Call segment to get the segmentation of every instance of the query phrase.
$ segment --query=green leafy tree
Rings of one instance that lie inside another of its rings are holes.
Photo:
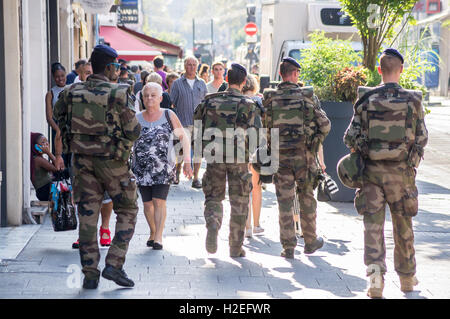
[[[351,18],[353,23],[357,28],[363,44],[364,54],[363,65],[370,70],[375,70],[377,57],[381,47],[385,41],[389,41],[390,45],[395,42],[398,36],[407,24],[415,21],[411,13],[417,1],[417,0],[338,0],[342,5],[344,10]]]

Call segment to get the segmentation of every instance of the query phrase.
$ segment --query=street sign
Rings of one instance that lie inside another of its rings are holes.
[[[255,43],[259,42],[257,40],[257,36],[256,34],[252,36],[248,36],[247,34],[246,39],[246,43]]]
[[[139,13],[138,0],[121,0],[120,9],[120,23],[125,24],[138,24],[139,22]]]
[[[257,25],[254,23],[247,23],[244,29],[245,33],[249,36],[253,36],[257,34],[258,28],[257,30]]]

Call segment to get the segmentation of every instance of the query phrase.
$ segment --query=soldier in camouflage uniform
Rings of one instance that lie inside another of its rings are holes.
[[[251,189],[251,175],[248,169],[248,138],[245,138],[244,143],[237,142],[233,137],[227,136],[226,129],[246,129],[255,127],[256,103],[242,95],[241,91],[246,82],[247,73],[245,68],[238,64],[233,64],[228,74],[228,78],[230,86],[227,91],[208,95],[202,103],[195,110],[194,119],[202,121],[203,127],[202,137],[214,128],[225,138],[213,141],[209,143],[204,142],[205,156],[207,163],[207,168],[202,180],[202,186],[205,197],[205,209],[204,214],[207,228],[206,249],[209,253],[215,253],[217,249],[217,236],[222,224],[223,214],[223,207],[222,202],[225,198],[226,182],[228,178],[229,196],[231,207],[229,243],[231,257],[244,257],[246,252],[242,249],[246,221],[249,207],[249,196]],[[232,149],[232,160],[226,158]],[[233,157],[237,152],[237,159]],[[217,135],[213,133],[216,140]]]
[[[279,168],[274,177],[274,181],[279,209],[280,240],[283,247],[281,256],[287,258],[294,258],[294,250],[297,244],[293,214],[293,204],[295,196],[295,184],[297,181],[297,188],[301,212],[300,217],[300,222],[305,242],[304,253],[310,254],[323,246],[323,239],[316,234],[316,213],[317,203],[314,197],[314,190],[318,184],[319,167],[317,157],[317,152],[330,130],[331,126],[326,114],[320,108],[320,104],[311,87],[300,87],[297,83],[300,66],[293,58],[285,58],[280,66],[280,71],[283,81],[276,89],[265,89],[263,102],[266,112],[264,127],[270,129],[277,128],[279,132],[279,149],[275,151],[279,158]]]
[[[104,192],[107,191],[112,199],[117,219],[114,237],[106,258],[106,266],[102,273],[103,277],[113,281],[122,286],[131,287],[135,285],[122,269],[130,240],[133,236],[138,209],[135,179],[129,168],[128,161],[133,143],[140,135],[140,126],[132,109],[133,103],[131,99],[129,86],[111,83],[117,79],[117,71],[119,64],[116,64],[117,52],[108,46],[100,45],[95,47],[91,57],[94,74],[89,77],[86,82],[74,84],[63,92],[55,106],[55,115],[61,130],[61,139],[56,140],[57,155],[61,155],[61,148],[64,147],[64,153],[73,153],[73,185],[74,199],[77,204],[79,217],[79,246],[82,270],[85,275],[83,287],[87,289],[97,289],[100,273],[98,266],[100,256],[97,239],[97,223]]]
[[[375,89],[359,88],[359,99],[355,106],[353,119],[344,136],[344,142],[351,151],[359,153],[364,161],[364,169],[362,173],[362,187],[356,191],[355,206],[359,214],[363,215],[364,223],[364,261],[367,267],[367,275],[371,277],[368,295],[372,298],[381,298],[384,286],[385,262],[386,251],[384,237],[385,207],[387,202],[390,208],[393,225],[394,249],[394,259],[395,269],[400,278],[401,290],[405,292],[411,291],[418,282],[415,276],[416,268],[412,219],[418,212],[418,192],[415,182],[416,170],[424,153],[424,148],[427,143],[428,135],[424,120],[424,112],[421,101],[422,92],[403,89],[398,83],[403,67],[403,57],[396,49],[386,49],[380,58],[379,70],[382,75],[383,83]]]

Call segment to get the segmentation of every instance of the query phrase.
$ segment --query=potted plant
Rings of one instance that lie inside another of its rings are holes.
[[[310,35],[312,47],[302,50],[300,63],[301,67],[300,80],[307,85],[313,86],[316,94],[321,102],[321,107],[326,113],[331,122],[331,130],[324,143],[324,156],[327,172],[338,184],[340,191],[332,195],[332,201],[351,201],[354,197],[354,190],[349,189],[342,185],[337,175],[336,167],[339,159],[348,154],[348,150],[343,141],[344,134],[353,116],[353,104],[356,98],[357,87],[366,84],[366,76],[362,67],[354,66],[362,63],[362,55],[355,51],[349,40],[335,40],[325,37],[325,32],[316,32]]]

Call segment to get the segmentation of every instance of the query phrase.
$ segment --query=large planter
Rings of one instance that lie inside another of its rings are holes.
[[[348,188],[341,183],[338,177],[336,168],[339,160],[345,155],[349,154],[349,150],[345,145],[343,141],[343,136],[351,121],[353,114],[353,104],[350,102],[339,102],[325,101],[320,103],[322,108],[331,122],[331,130],[324,142],[324,160],[327,168],[326,171],[339,186],[339,191],[332,195],[332,201],[341,202],[348,202],[353,201],[355,194],[355,190]]]

